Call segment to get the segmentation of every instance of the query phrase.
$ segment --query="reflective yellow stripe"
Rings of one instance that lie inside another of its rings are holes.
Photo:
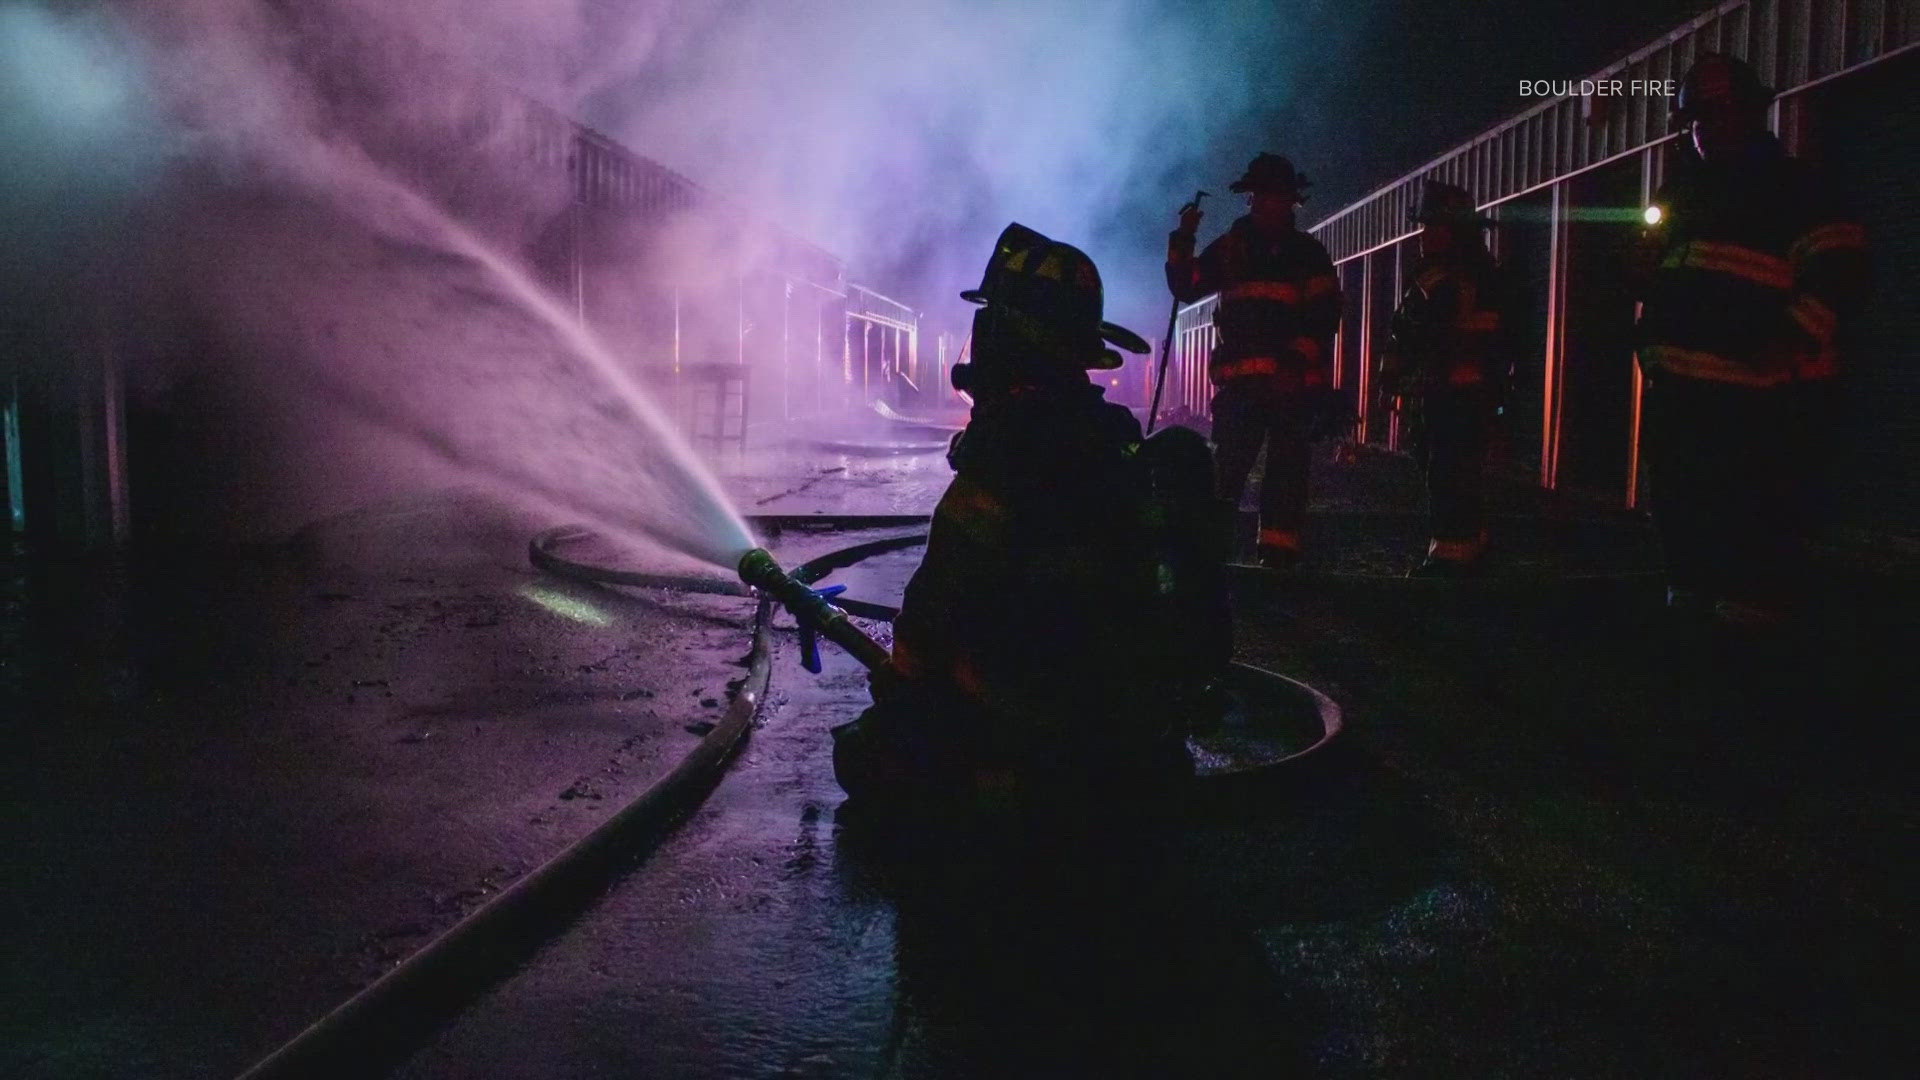
[[[1689,268],[1717,272],[1739,277],[1760,285],[1780,290],[1788,289],[1792,284],[1790,274],[1742,261],[1707,256],[1693,259],[1687,264]]]
[[[936,507],[935,517],[950,524],[974,539],[986,542],[998,542],[1007,524],[1009,511],[994,494],[976,481],[956,477]]]
[[[1789,270],[1787,260],[1775,254],[1741,244],[1717,241],[1695,240],[1684,245],[1690,258],[1708,258],[1749,263],[1759,268],[1777,271]]]
[[[1477,536],[1468,540],[1451,540],[1436,538],[1430,539],[1428,554],[1430,558],[1447,562],[1472,562],[1484,555],[1488,542],[1488,534],[1483,531]]]
[[[1838,373],[1838,358],[1830,349],[1816,354],[1800,356],[1796,358],[1794,375],[1799,379],[1806,381],[1816,381],[1834,378]]]
[[[1261,546],[1276,547],[1298,553],[1302,546],[1300,536],[1293,531],[1267,527],[1263,527],[1259,530],[1257,543]]]
[[[1795,299],[1788,309],[1796,322],[1813,338],[1824,345],[1832,341],[1837,324],[1837,319],[1834,313],[1828,306],[1815,296],[1804,294]]]
[[[1668,268],[1684,267],[1729,274],[1766,286],[1781,289],[1789,288],[1792,283],[1791,267],[1786,259],[1740,245],[1709,241],[1693,241],[1679,245],[1663,259],[1662,266]]]
[[[925,673],[925,666],[901,639],[896,635],[888,665],[900,676],[909,678],[921,676]]]
[[[1831,250],[1850,249],[1863,250],[1867,244],[1863,227],[1854,223],[1832,223],[1812,230],[1799,239],[1793,246],[1790,253],[1791,259],[1796,265],[1809,256]]]
[[[1223,291],[1223,300],[1258,299],[1275,301],[1288,304],[1299,304],[1302,294],[1297,286],[1289,282],[1267,281],[1254,281],[1238,284]]]
[[[1320,275],[1309,280],[1306,289],[1306,294],[1309,299],[1315,299],[1335,292],[1338,288],[1338,280],[1332,275]]]
[[[1817,297],[1804,294],[1796,298],[1789,308],[1790,314],[1813,341],[1811,348],[1802,350],[1794,359],[1794,375],[1804,380],[1816,380],[1835,377],[1838,367],[1835,334],[1837,319],[1833,311]]]
[[[1210,369],[1210,375],[1216,381],[1245,375],[1278,374],[1279,364],[1276,358],[1263,356],[1246,358],[1214,364]]]
[[[1664,345],[1643,347],[1639,352],[1643,365],[1678,375],[1723,383],[1760,387],[1779,385],[1791,380],[1793,374],[1784,365],[1761,369],[1715,353]]]

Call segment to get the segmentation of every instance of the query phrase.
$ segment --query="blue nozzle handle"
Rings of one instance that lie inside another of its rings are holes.
[[[837,596],[845,587],[833,585],[817,591],[783,570],[765,549],[755,548],[742,555],[738,567],[742,581],[792,612],[802,631],[803,665],[816,674],[820,669],[816,637],[823,636],[845,649],[870,670],[877,670],[890,662],[887,650],[853,624],[845,612],[829,603],[827,598]]]
[[[802,667],[810,673],[818,674],[823,670],[818,644],[818,636],[813,620],[798,619]],[[843,584],[807,590],[814,596],[826,601],[844,592],[847,586]]]

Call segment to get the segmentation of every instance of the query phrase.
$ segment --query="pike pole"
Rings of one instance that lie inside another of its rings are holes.
[[[1172,302],[1165,334],[1162,340],[1157,376],[1151,402],[1148,422],[1145,431],[1145,435],[1151,435],[1155,429],[1170,357],[1170,353],[1180,302],[1177,296]],[[1190,209],[1197,210],[1202,199],[1210,194],[1203,190],[1197,190],[1193,199],[1179,211],[1183,215]]]

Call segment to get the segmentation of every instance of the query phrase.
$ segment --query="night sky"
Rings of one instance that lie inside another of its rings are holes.
[[[1580,79],[1647,43],[1710,6],[1698,0],[1641,0],[1633,4],[1604,5],[1576,0],[1489,0],[1473,4],[1378,3],[1369,10],[1367,38],[1346,70],[1314,73],[1303,97],[1277,105],[1264,122],[1248,129],[1256,142],[1263,132],[1296,132],[1301,158],[1313,164],[1322,182],[1302,215],[1308,225],[1539,100],[1520,98],[1517,83],[1523,79]]]

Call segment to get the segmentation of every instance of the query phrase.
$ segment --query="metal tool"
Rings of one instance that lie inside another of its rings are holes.
[[[1171,344],[1180,303],[1177,296],[1172,302],[1166,330],[1162,340],[1160,360],[1145,433],[1150,436],[1155,428],[1171,351]],[[1211,193],[1198,189],[1193,199],[1181,207],[1180,214],[1184,216],[1189,209],[1198,210],[1200,201]]]

